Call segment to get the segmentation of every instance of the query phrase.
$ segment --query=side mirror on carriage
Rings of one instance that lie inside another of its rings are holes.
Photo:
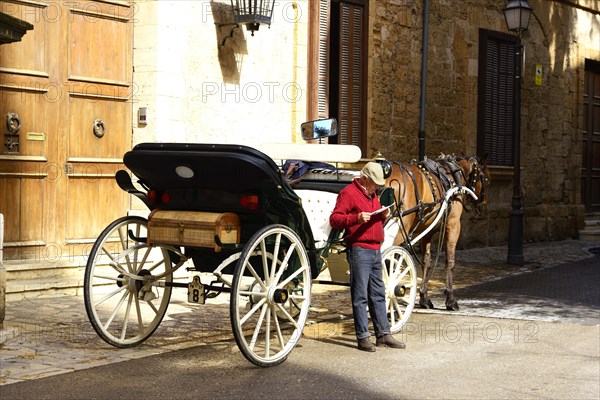
[[[301,124],[302,138],[305,140],[310,140],[323,138],[337,135],[337,120],[334,118],[330,118],[328,119],[323,119],[305,122]]]

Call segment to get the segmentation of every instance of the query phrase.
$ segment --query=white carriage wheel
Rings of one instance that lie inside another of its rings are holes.
[[[143,241],[147,236],[147,221],[140,217],[122,217],[112,223],[100,234],[90,252],[86,267],[84,281],[84,298],[87,315],[94,329],[103,340],[114,346],[123,348],[138,345],[151,336],[161,322],[169,304],[172,288],[163,284],[172,282],[171,262],[169,253],[166,249],[158,247],[150,247]]]
[[[417,275],[413,259],[410,254],[405,248],[398,246],[393,246],[383,252],[382,259],[382,267],[383,279],[386,290],[386,305],[391,333],[397,333],[408,320],[414,307],[417,291]]]
[[[284,225],[269,225],[256,232],[245,247],[236,266],[232,286],[230,308],[231,320],[234,336],[240,350],[247,359],[256,365],[263,367],[276,365],[284,361],[300,339],[309,312],[311,289],[311,280],[310,265],[305,247],[296,233]]]

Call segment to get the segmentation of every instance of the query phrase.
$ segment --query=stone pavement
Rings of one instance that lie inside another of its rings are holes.
[[[184,289],[174,292],[165,318],[153,336],[140,346],[127,349],[113,348],[97,337],[87,319],[82,297],[61,297],[7,302],[5,322],[0,332],[0,385],[30,380],[153,355],[204,345],[228,342],[232,340],[228,296],[209,300],[204,306],[187,303]],[[543,272],[547,269],[581,261],[595,263],[598,258],[589,249],[600,247],[600,243],[570,240],[558,242],[526,244],[524,251],[526,263],[522,266],[506,265],[506,246],[464,250],[457,252],[455,283],[461,310],[455,313],[438,310],[415,310],[416,313],[443,313],[447,315],[478,315],[508,318],[532,318],[531,313],[512,314],[505,311],[514,308],[514,304],[502,303],[502,297],[511,291],[494,289],[493,284],[501,279],[513,279],[516,283],[527,272]],[[348,287],[314,284],[311,311],[303,335],[315,339],[334,336],[344,336],[352,342],[353,338],[352,314]],[[432,279],[431,293],[435,305],[443,306],[443,253]],[[487,289],[479,285],[490,285],[489,293],[495,292],[497,296],[478,300]],[[558,309],[548,320],[552,321],[558,315],[568,315],[571,311]],[[598,308],[586,321],[598,325]],[[592,293],[598,293],[597,282],[591,282],[596,288]],[[493,314],[500,309],[505,313]]]

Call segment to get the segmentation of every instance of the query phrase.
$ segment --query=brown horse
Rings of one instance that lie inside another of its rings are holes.
[[[442,156],[436,160],[426,159],[420,163],[392,162],[390,174],[386,181],[386,186],[393,188],[396,207],[393,215],[400,216],[401,227],[394,241],[394,245],[407,245],[411,247],[422,234],[419,240],[423,271],[422,282],[419,290],[420,298],[419,303],[422,308],[435,308],[428,295],[428,284],[433,270],[431,253],[432,235],[440,231],[440,243],[445,244],[446,256],[446,309],[451,310],[458,310],[459,306],[454,297],[453,284],[453,274],[455,263],[455,252],[461,229],[461,215],[464,209],[476,209],[478,213],[486,203],[485,188],[489,181],[489,173],[485,160],[481,160],[477,157]],[[441,217],[432,229],[423,235],[435,221],[441,207],[442,209]],[[477,199],[468,194],[469,190],[475,194]]]

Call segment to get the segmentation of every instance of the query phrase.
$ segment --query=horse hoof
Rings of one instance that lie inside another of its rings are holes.
[[[433,309],[435,308],[433,304],[430,299],[421,299],[419,302],[420,307],[424,309]]]
[[[459,310],[459,306],[457,302],[455,300],[454,302],[446,304],[446,309],[450,311],[457,311]]]

